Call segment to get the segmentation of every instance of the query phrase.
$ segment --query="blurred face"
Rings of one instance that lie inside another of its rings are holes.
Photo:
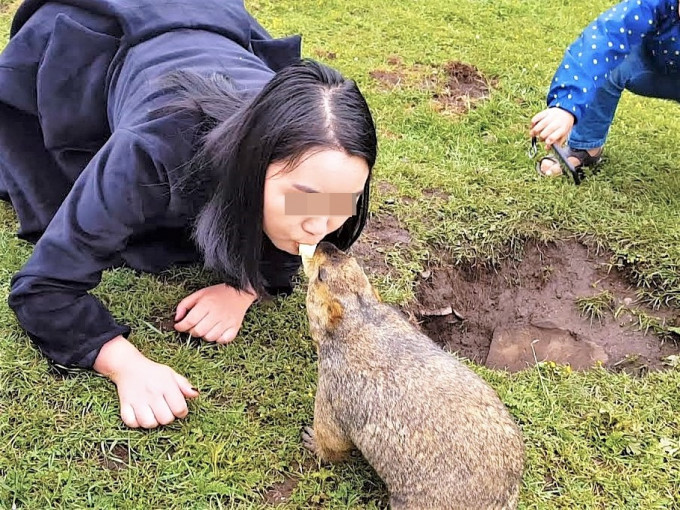
[[[326,149],[304,155],[294,168],[286,168],[286,163],[273,163],[268,167],[264,189],[264,232],[276,247],[291,254],[298,255],[299,244],[317,244],[328,234],[340,228],[353,215],[349,210],[348,200],[353,200],[355,204],[363,190],[369,174],[368,165],[364,159],[338,150]]]

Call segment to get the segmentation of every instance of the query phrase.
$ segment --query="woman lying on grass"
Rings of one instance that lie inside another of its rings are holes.
[[[576,168],[593,166],[598,163],[623,90],[628,90],[638,95],[680,101],[680,14],[677,0],[627,0],[614,6],[602,14],[584,30],[577,40],[571,44],[553,78],[547,99],[548,108],[533,117],[530,135],[545,141],[547,150],[552,144],[563,143],[568,136],[568,159]],[[551,156],[542,159],[538,170],[545,176],[561,175],[561,168],[557,161]]]
[[[81,0],[77,4],[29,0],[17,11],[8,45],[0,55],[0,195],[11,202],[20,220],[19,237],[36,243],[32,256],[12,280],[9,302],[24,330],[47,357],[64,366],[91,368],[109,377],[117,385],[122,420],[130,427],[152,428],[188,414],[186,400],[198,395],[189,382],[170,368],[147,359],[126,339],[131,328],[117,323],[102,303],[89,293],[100,282],[103,269],[125,265],[141,271],[157,272],[178,264],[202,261],[220,274],[225,283],[196,291],[177,304],[175,329],[212,342],[228,343],[237,335],[246,311],[259,296],[289,292],[300,263],[299,244],[315,244],[325,238],[345,250],[356,240],[365,225],[372,168],[376,157],[376,134],[370,111],[357,86],[332,69],[300,59],[300,37],[274,39],[248,14],[240,0]],[[339,193],[356,198],[353,211],[343,215],[308,209],[304,215],[286,214],[287,194],[299,202],[313,193]]]

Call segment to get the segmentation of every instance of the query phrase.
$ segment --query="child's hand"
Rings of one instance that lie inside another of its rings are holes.
[[[95,370],[107,376],[116,384],[119,396],[121,418],[126,425],[133,428],[154,428],[160,425],[166,425],[178,418],[184,418],[188,413],[186,398],[194,398],[198,396],[198,391],[192,387],[190,382],[167,366],[159,364],[148,359],[123,337],[117,337],[103,346],[94,365]]]
[[[175,320],[180,322],[175,323],[175,329],[181,332],[189,332],[192,336],[202,338],[208,341],[224,344],[233,340],[240,329],[244,317],[247,310],[257,297],[253,294],[239,291],[224,284],[220,284],[202,289],[188,296],[179,303],[176,311]]]
[[[531,121],[531,125],[530,136],[538,138],[546,143],[545,147],[546,151],[550,150],[551,145],[558,143],[563,146],[574,123],[574,116],[565,110],[558,107],[552,107],[544,110],[535,115]]]

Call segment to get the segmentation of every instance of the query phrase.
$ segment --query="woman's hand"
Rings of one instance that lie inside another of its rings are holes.
[[[202,289],[184,298],[178,305],[175,317],[175,329],[181,332],[189,332],[192,336],[202,338],[210,342],[216,342],[223,344],[231,342],[237,335],[247,310],[256,298],[255,294],[247,292],[240,292],[224,284],[220,284]]]
[[[189,413],[185,398],[194,398],[198,396],[198,392],[189,381],[167,366],[159,364],[148,359],[123,337],[119,336],[108,342],[102,347],[93,367],[96,371],[106,376],[116,384],[119,396],[121,418],[126,425],[133,428],[154,428],[160,425],[166,425],[178,418],[183,418]]]
[[[552,107],[544,110],[535,115],[531,120],[531,124],[530,137],[536,137],[547,144],[545,146],[546,151],[550,150],[551,145],[557,143],[564,145],[568,135],[573,126],[575,118],[572,114],[558,107]]]

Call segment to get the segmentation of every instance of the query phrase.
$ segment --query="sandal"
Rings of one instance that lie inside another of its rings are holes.
[[[590,155],[586,149],[575,149],[568,147],[565,149],[554,143],[552,147],[558,158],[551,156],[545,156],[538,160],[536,164],[536,169],[539,174],[544,177],[550,177],[564,174],[563,167],[566,167],[577,185],[586,177],[583,168],[590,167],[594,167],[600,163],[602,159],[602,150],[595,156]],[[544,160],[548,160],[559,165],[559,173],[548,173],[541,170],[542,164]],[[578,162],[575,166],[569,162],[568,157],[576,158]]]

